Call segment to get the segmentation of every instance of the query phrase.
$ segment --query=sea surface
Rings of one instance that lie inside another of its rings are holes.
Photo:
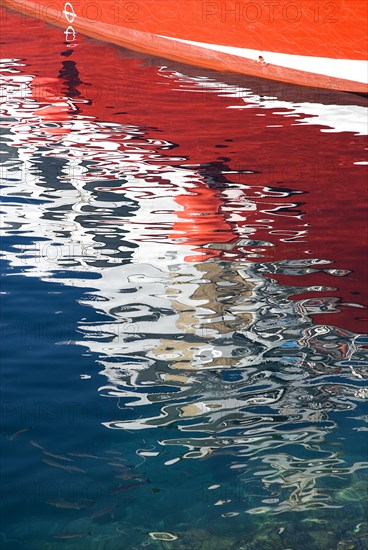
[[[209,71],[147,56],[78,36],[76,48],[67,48],[62,30],[8,11],[2,11],[2,118],[1,437],[1,549],[12,550],[157,550],[359,550],[368,549],[367,488],[367,338],[366,309],[367,99],[358,95],[282,84],[249,77]]]

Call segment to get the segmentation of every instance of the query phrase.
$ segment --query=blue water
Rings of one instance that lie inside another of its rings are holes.
[[[31,93],[35,70],[28,67],[27,52],[20,64],[9,37],[4,76],[2,213],[1,356],[1,446],[2,502],[1,549],[81,549],[306,550],[368,549],[368,525],[366,512],[367,466],[367,337],[363,331],[366,282],[358,268],[361,263],[360,236],[353,231],[364,217],[364,194],[344,213],[349,232],[340,221],[339,169],[353,181],[363,159],[364,139],[362,129],[363,99],[338,93],[315,102],[258,96],[255,82],[224,84],[226,76],[171,64],[167,71],[174,83],[162,101],[152,100],[146,126],[141,123],[149,96],[130,98],[135,107],[128,122],[101,119],[101,110],[71,109],[76,92],[38,104]],[[319,186],[312,186],[312,160],[307,178],[296,179],[292,169],[286,182],[254,168],[274,161],[248,158],[248,150],[287,152],[296,164],[314,141],[323,140],[318,169],[331,177],[326,209]],[[105,53],[128,67],[133,63],[137,81],[156,92],[162,63],[113,48]],[[238,112],[237,142],[225,153],[212,143],[232,143],[228,117],[234,102],[249,107]],[[43,50],[41,67],[51,67],[54,53]],[[173,143],[165,133],[180,135],[190,123],[182,143]],[[201,113],[195,112],[197,83],[202,89]],[[47,105],[56,108],[47,120],[39,109]],[[261,172],[266,181],[246,180],[248,174]],[[203,120],[212,120],[216,112],[219,124],[203,127]],[[180,109],[179,94],[186,102],[193,110]],[[345,201],[354,196],[353,183],[346,191]],[[39,34],[61,31],[40,26]],[[292,115],[300,120],[291,128],[287,120]],[[103,48],[86,39],[84,47]],[[191,154],[181,158],[180,146]],[[63,121],[61,109],[70,109]],[[188,134],[197,144],[188,146]],[[55,127],[68,130],[58,135]]]

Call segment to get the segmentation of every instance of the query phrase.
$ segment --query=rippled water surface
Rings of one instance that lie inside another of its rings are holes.
[[[4,11],[2,98],[2,334],[2,504],[1,549],[82,549],[331,550],[368,549],[366,506],[367,455],[366,316],[366,99],[348,94],[288,86],[234,75],[209,72],[137,54],[82,38],[74,50],[65,47],[62,30]]]

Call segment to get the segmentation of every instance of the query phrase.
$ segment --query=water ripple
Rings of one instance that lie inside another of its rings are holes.
[[[242,488],[236,505],[251,515],[342,508],[347,498],[346,480],[355,479],[368,464],[340,448],[347,434],[341,425],[348,417],[354,431],[364,431],[361,404],[366,401],[367,337],[340,322],[346,310],[357,316],[364,307],[344,289],[355,289],[349,262],[339,264],[321,236],[313,242],[313,202],[308,203],[308,194],[316,192],[309,177],[309,190],[287,178],[260,182],[265,171],[229,137],[233,152],[223,157],[210,156],[212,146],[190,159],[172,139],[170,128],[162,128],[160,138],[152,128],[121,121],[112,122],[91,114],[88,97],[66,95],[64,79],[35,77],[18,58],[5,60],[4,90],[3,193],[3,253],[8,276],[16,274],[79,289],[84,316],[79,320],[75,337],[57,341],[61,346],[78,345],[96,358],[88,374],[81,374],[82,380],[94,379],[98,399],[113,400],[116,415],[97,419],[104,429],[131,435],[143,433],[152,446],[134,450],[144,461],[159,460],[164,471],[207,460],[224,460],[220,478],[227,477],[228,486]],[[321,124],[321,105],[314,105],[316,120],[308,118],[312,106],[294,105],[203,77],[194,78],[161,67],[154,77],[171,81],[170,93],[181,96],[189,107],[198,93],[205,94],[209,112],[221,115],[218,121],[222,138],[233,133],[224,113],[236,101],[245,103],[244,121],[251,122],[258,107],[271,121],[298,114],[303,125]],[[214,506],[227,505],[232,500],[223,494],[210,501]],[[249,495],[250,485],[258,496],[256,503]],[[230,518],[241,513],[237,510],[221,514]],[[292,125],[290,137],[301,129]],[[286,133],[284,147],[290,139]]]

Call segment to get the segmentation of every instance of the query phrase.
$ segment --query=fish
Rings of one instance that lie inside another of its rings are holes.
[[[54,458],[66,461],[72,462],[72,459],[69,458],[62,455],[55,454],[51,452],[44,450],[43,449],[44,454],[45,454]]]
[[[90,458],[104,460],[107,458],[105,457],[100,457],[96,455],[87,453],[79,452],[69,452],[68,454],[72,456],[74,456],[82,458]]]
[[[29,443],[33,446],[38,448],[44,451],[46,449],[42,446],[37,442],[33,440],[30,440]]]
[[[115,509],[117,505],[116,504],[112,504],[114,505],[111,505],[102,509],[98,510],[91,515],[90,518],[91,519],[93,520],[101,517],[108,514],[113,510]]]
[[[140,483],[141,484],[151,483],[152,482],[148,479],[144,479],[137,475],[121,474],[123,475],[119,475],[115,476],[116,479],[120,479],[133,481],[133,480]]]
[[[79,509],[86,508],[87,506],[80,503],[76,503],[67,501],[62,499],[60,500],[52,499],[45,501],[49,504],[58,508],[69,509]]]
[[[107,464],[112,466],[121,468],[125,469],[129,469],[130,468],[126,465],[118,462],[108,462]]]
[[[132,480],[133,479],[141,481],[143,481],[141,477],[140,476],[128,473],[121,473],[123,474],[116,475],[115,478],[119,479],[123,479],[128,480],[128,479]]]
[[[140,483],[133,483],[135,484],[130,484],[122,486],[120,486],[114,490],[109,494],[113,495],[118,494],[120,493],[136,487],[140,487]]]
[[[108,456],[106,457],[101,457],[102,460],[118,462],[120,464],[125,464],[126,461],[127,460],[118,456]]]
[[[89,535],[89,533],[78,533],[66,532],[64,533],[58,533],[54,535],[54,538],[60,539],[64,539],[81,538],[81,537]]]
[[[47,464],[51,466],[63,469],[69,471],[69,469],[70,467],[51,460],[46,458],[43,458],[42,461]]]
[[[77,472],[86,473],[85,470],[83,470],[75,466],[64,465],[46,458],[42,459],[43,462],[51,466],[56,467],[69,471],[73,471]]]
[[[25,433],[32,430],[32,428],[31,427],[27,427],[25,428],[20,430],[14,433],[10,436],[9,435],[9,440],[14,440],[24,433]]]
[[[42,450],[45,455],[50,456],[54,458],[66,461],[72,462],[72,459],[69,458],[63,455],[56,454],[49,451],[41,445],[35,441],[34,440],[30,440],[30,444],[39,449]]]

